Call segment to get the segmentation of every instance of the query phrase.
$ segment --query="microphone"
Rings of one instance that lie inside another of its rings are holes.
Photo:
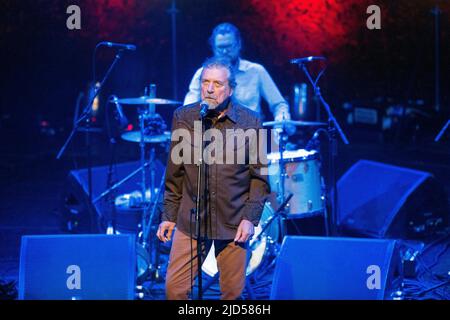
[[[100,42],[99,45],[102,45],[110,47],[114,47],[121,48],[127,50],[135,51],[136,50],[136,46],[132,44],[125,44],[110,42]]]
[[[207,113],[209,108],[209,104],[204,99],[202,102],[201,100],[200,107],[201,107],[200,110],[200,117],[203,118],[204,118]]]
[[[321,60],[326,60],[326,58],[322,56],[310,56],[308,57],[292,59],[291,58],[290,63],[295,64],[299,63],[303,63],[312,61]]]

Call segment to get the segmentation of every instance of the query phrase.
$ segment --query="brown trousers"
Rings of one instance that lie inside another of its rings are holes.
[[[166,277],[166,298],[170,300],[187,300],[191,289],[191,280],[194,281],[197,275],[198,270],[197,249],[197,241],[192,238],[192,274],[193,278],[191,278],[191,238],[187,235],[180,231],[175,230],[173,237]],[[231,241],[220,252],[216,257],[219,274],[219,283],[221,291],[221,300],[233,300],[239,298],[245,286],[246,274],[247,250]],[[207,253],[208,247],[206,247],[202,259],[204,261]]]

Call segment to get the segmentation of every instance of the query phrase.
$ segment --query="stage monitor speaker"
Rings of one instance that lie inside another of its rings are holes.
[[[136,258],[135,241],[135,235],[121,235],[81,234],[79,235],[43,235],[23,236],[21,244],[19,279],[19,299],[44,300],[129,300],[135,297]]]
[[[67,183],[61,194],[62,228],[67,232],[76,233],[94,233],[103,232],[107,229],[105,221],[111,218],[113,202],[107,197],[112,195],[115,200],[119,196],[125,196],[138,192],[141,196],[142,174],[140,162],[126,162],[114,165],[113,170],[113,184],[119,184],[112,193],[103,197],[94,203],[89,203],[88,169],[83,169],[70,171]],[[99,166],[91,168],[92,184],[92,199],[94,200],[109,189],[107,185],[109,166]],[[159,160],[154,160],[155,172],[154,181],[156,189],[159,185],[165,168]],[[151,178],[149,167],[146,167],[146,184],[150,185]]]
[[[384,238],[419,239],[434,235],[447,227],[449,211],[447,197],[443,188],[430,173],[366,160],[360,160],[351,167],[339,180],[337,184],[338,192],[337,226],[343,235]]]
[[[400,256],[396,240],[380,239],[345,238],[297,236],[285,236],[276,263],[270,298],[274,300],[385,300],[394,299],[400,290],[403,276]]]

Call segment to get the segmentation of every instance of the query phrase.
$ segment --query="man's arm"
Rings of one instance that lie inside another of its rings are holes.
[[[260,155],[265,153],[265,149],[264,152],[259,152],[259,148],[267,148],[259,143],[259,131],[262,127],[261,120],[258,118],[255,126],[257,134],[256,141],[250,144],[249,152],[258,152],[257,163],[249,165],[250,181],[249,196],[244,207],[243,219],[247,220],[253,223],[254,226],[257,226],[261,217],[266,199],[270,192],[270,185],[267,174],[267,163],[266,159],[262,159]]]
[[[197,70],[192,79],[189,86],[189,90],[185,97],[184,101],[184,105],[192,104],[201,100],[201,87],[200,80],[202,69],[203,68],[201,68]]]
[[[274,117],[274,120],[278,121],[284,119],[286,120],[291,119],[288,104],[281,94],[275,83],[265,68],[263,66],[259,69],[260,85],[261,93],[262,97],[266,100],[272,113]]]
[[[157,233],[157,237],[164,242],[169,241],[176,224],[178,212],[182,196],[182,187],[184,175],[184,168],[183,163],[177,164],[172,161],[172,150],[179,141],[171,141],[171,144],[167,164],[165,180],[165,188],[163,205],[164,209],[161,218],[162,221],[159,226]],[[177,114],[175,111],[172,122],[172,134],[178,127],[178,119]]]
[[[289,106],[285,99],[282,96],[276,85],[265,68],[262,65],[259,71],[260,75],[260,82],[261,94],[266,100],[273,115],[275,121],[290,120],[291,116],[289,110]],[[290,135],[294,134],[296,130],[295,126],[290,125],[286,127],[286,132]]]

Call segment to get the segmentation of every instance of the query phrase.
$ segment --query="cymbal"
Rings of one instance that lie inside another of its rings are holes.
[[[144,135],[144,142],[147,143],[163,143],[169,141],[171,137],[171,133],[169,131],[165,131],[164,134],[156,135]],[[122,139],[127,141],[134,142],[140,142],[141,140],[141,132],[139,131],[128,131],[130,132],[126,132],[121,135]]]
[[[169,105],[171,104],[178,105],[182,104],[182,102],[174,100],[165,99],[159,98],[152,98],[148,96],[140,96],[142,97],[132,98],[128,98],[118,99],[117,101],[118,103],[127,104],[139,105],[144,104],[158,104]]]
[[[263,126],[270,126],[279,127],[291,125],[296,126],[325,126],[328,124],[321,122],[303,121],[287,120],[283,120],[281,121],[271,121],[265,122],[264,121]]]

